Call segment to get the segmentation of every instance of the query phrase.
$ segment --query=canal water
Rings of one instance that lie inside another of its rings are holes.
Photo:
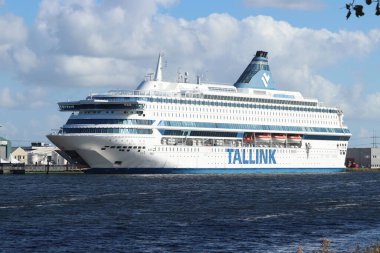
[[[111,175],[55,174],[0,175],[0,252],[184,252],[296,252],[300,244],[305,252],[311,252],[318,249],[321,238],[328,238],[331,242],[331,249],[337,252],[354,251],[357,245],[364,247],[380,241],[380,173],[336,173],[338,174],[280,175]]]

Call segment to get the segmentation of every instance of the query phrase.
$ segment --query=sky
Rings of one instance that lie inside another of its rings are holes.
[[[55,129],[59,129],[67,120],[69,113],[59,112],[57,102],[82,99],[90,93],[119,89],[134,90],[147,73],[154,72],[158,52],[165,53],[164,80],[175,80],[177,71],[187,71],[194,80],[196,75],[202,75],[205,81],[233,84],[258,50],[267,51],[274,80],[278,89],[300,91],[305,97],[318,99],[326,105],[335,106],[343,110],[345,123],[353,134],[349,146],[354,147],[371,147],[374,135],[380,136],[380,94],[379,85],[380,55],[380,17],[375,15],[375,5],[367,6],[364,0],[356,0],[357,4],[363,3],[365,16],[356,19],[354,13],[347,21],[345,4],[350,1],[308,0],[138,0],[0,0],[0,135],[12,141],[13,146],[27,145],[31,142],[48,142],[46,135]]]

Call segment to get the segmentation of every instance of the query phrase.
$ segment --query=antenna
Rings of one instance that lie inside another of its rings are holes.
[[[167,68],[168,67],[168,63],[166,58],[164,58],[164,65],[162,68]],[[162,56],[164,57],[164,55]]]
[[[147,81],[150,80],[148,81],[152,81],[152,76],[156,73],[148,73],[145,77]]]
[[[188,82],[188,78],[189,74],[190,73],[186,72],[183,74],[185,75],[184,79],[184,83],[187,83]]]
[[[377,139],[380,138],[380,137],[377,137],[375,131],[376,130],[373,130],[373,134],[371,138],[372,138],[372,143],[371,143],[373,148],[377,148],[378,142],[377,144]]]
[[[201,84],[201,76],[199,75],[197,75],[197,84]]]
[[[178,68],[177,73],[177,82],[179,83],[183,81],[183,76],[181,72],[181,70],[182,69]]]

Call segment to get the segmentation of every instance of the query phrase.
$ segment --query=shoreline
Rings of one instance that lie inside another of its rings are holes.
[[[380,168],[346,168],[345,172],[380,172]]]
[[[28,165],[30,166],[20,167],[16,167],[6,166],[0,167],[0,174],[84,174],[84,172],[80,169],[76,167],[72,166],[36,166],[32,165],[32,166]],[[380,168],[347,168],[343,171],[346,172],[351,173],[360,172],[380,172]]]

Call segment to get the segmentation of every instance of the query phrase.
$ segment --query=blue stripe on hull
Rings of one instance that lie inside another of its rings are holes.
[[[168,168],[91,168],[84,171],[85,173],[90,174],[242,174],[246,173],[265,174],[277,174],[300,173],[334,173],[341,172],[345,171],[345,168],[274,168],[252,169],[219,169],[197,168],[198,169],[190,168],[186,169]]]

